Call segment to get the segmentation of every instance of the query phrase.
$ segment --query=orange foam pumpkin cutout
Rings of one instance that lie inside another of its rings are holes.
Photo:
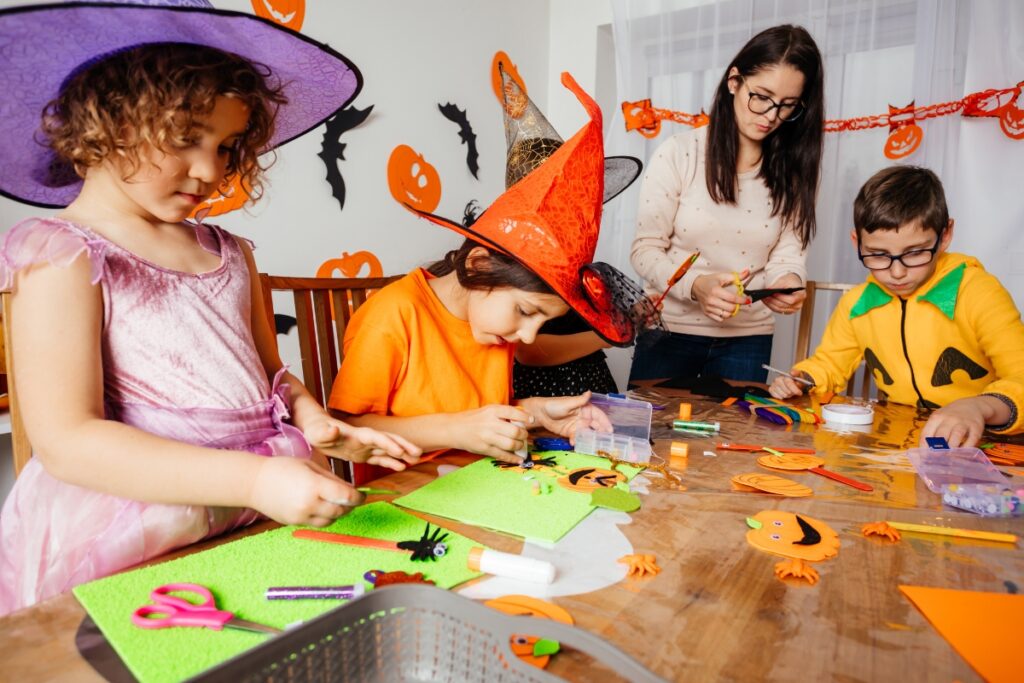
[[[189,216],[194,218],[201,214],[205,217],[222,215],[240,208],[248,201],[251,195],[252,189],[238,174],[226,179],[222,187],[212,195],[197,206]]]
[[[915,152],[923,140],[923,131],[915,122],[915,103],[911,102],[908,106],[899,108],[889,105],[889,112],[890,132],[885,144],[884,153],[887,158],[895,160],[904,158]]]
[[[253,11],[257,16],[271,20],[280,25],[295,31],[301,30],[304,18],[305,8],[305,0],[251,0]]]
[[[497,51],[492,60],[491,71],[492,89],[500,104],[507,109],[508,114],[513,118],[520,118],[527,106],[527,87],[519,74],[516,66],[505,52]],[[510,87],[506,104],[506,95],[501,74],[501,69],[519,87],[518,93]]]
[[[611,488],[627,480],[625,475],[621,472],[600,468],[576,468],[557,480],[560,485],[571,491],[588,493],[601,488]]]
[[[513,616],[529,616],[550,619],[568,625],[573,625],[574,621],[568,612],[556,604],[536,598],[520,595],[507,595],[484,602],[487,606]],[[513,652],[524,662],[541,669],[545,668],[549,662],[550,655],[534,656],[534,648],[538,638],[532,636],[514,635],[510,638],[510,645]]]
[[[772,469],[792,471],[805,470],[824,465],[825,460],[819,457],[807,454],[785,453],[781,455],[770,455],[762,456],[757,459],[758,464]]]
[[[819,578],[818,572],[806,563],[818,562],[835,557],[838,553],[840,541],[837,533],[825,523],[813,518],[779,510],[761,511],[746,521],[750,529],[745,536],[749,544],[759,549],[788,559],[775,565],[775,575],[780,579],[791,577],[805,579],[813,585]]]
[[[813,490],[806,486],[797,482],[774,475],[755,472],[737,475],[732,478],[733,487],[737,490],[744,491],[764,492],[789,497],[804,497],[813,495]]]
[[[392,152],[388,162],[387,172],[389,189],[394,199],[401,204],[426,213],[432,213],[439,204],[441,196],[441,183],[437,170],[412,148],[406,145],[398,145]]]

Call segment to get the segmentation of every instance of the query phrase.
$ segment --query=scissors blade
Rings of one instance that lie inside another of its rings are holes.
[[[236,617],[224,624],[228,627],[253,632],[267,634],[279,634],[284,633],[282,629],[242,619]]]

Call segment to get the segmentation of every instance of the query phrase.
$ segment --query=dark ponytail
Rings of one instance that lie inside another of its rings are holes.
[[[710,116],[706,157],[706,183],[710,195],[716,203],[736,204],[737,180],[736,168],[739,142],[732,95],[729,91],[729,73],[734,68],[745,78],[765,68],[783,64],[791,66],[803,74],[805,81],[801,99],[806,110],[799,119],[779,125],[762,143],[762,163],[759,175],[766,182],[772,201],[772,216],[780,215],[784,223],[791,225],[800,237],[803,247],[807,247],[816,230],[815,204],[822,156],[824,116],[822,58],[814,40],[803,27],[784,25],[767,29],[752,37],[729,64],[716,91]]]

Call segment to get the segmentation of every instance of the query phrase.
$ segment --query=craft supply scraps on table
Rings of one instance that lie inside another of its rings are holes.
[[[554,603],[525,595],[507,595],[483,602],[487,606],[513,616],[528,616],[545,619],[549,619],[572,626],[574,621],[568,612]],[[545,668],[551,656],[560,650],[560,643],[554,641],[516,634],[512,636],[510,644],[514,653],[523,661],[538,668]]]
[[[202,627],[219,631],[225,627],[267,635],[275,635],[284,632],[278,628],[238,618],[231,612],[217,609],[212,593],[204,586],[192,583],[173,583],[159,586],[150,593],[152,603],[143,605],[135,610],[131,618],[133,624],[138,627],[148,629],[160,629],[174,627]],[[199,600],[194,602],[172,593],[189,593],[199,596]]]
[[[630,554],[618,558],[617,563],[628,564],[627,578],[644,579],[653,577],[660,573],[661,569],[657,564],[655,555],[649,554]]]

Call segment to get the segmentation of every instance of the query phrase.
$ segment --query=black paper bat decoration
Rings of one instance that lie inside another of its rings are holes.
[[[283,314],[275,314],[274,316],[275,328],[276,334],[288,334],[292,328],[297,325],[297,321],[295,317]]]
[[[340,137],[347,131],[358,126],[365,121],[371,112],[374,104],[363,110],[352,107],[345,108],[327,120],[321,148],[318,155],[324,162],[326,169],[326,179],[331,188],[331,194],[339,201],[339,206],[343,211],[346,195],[345,184],[338,165],[340,161],[344,160],[344,152],[346,144],[340,142]]]
[[[476,135],[468,121],[466,111],[460,109],[451,102],[442,106],[439,102],[438,107],[442,114],[446,118],[459,125],[459,135],[463,144],[468,145],[466,157],[467,165],[474,178],[478,179],[479,166],[478,161],[478,154],[476,142]]]

